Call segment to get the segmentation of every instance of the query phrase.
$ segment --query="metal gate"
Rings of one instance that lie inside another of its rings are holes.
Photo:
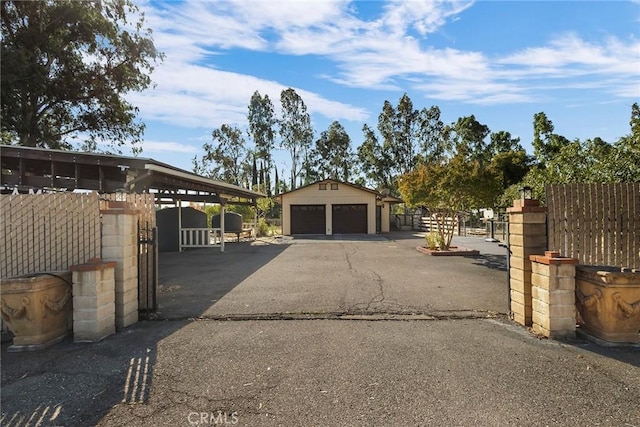
[[[158,229],[146,221],[138,220],[138,285],[139,313],[141,318],[150,319],[152,313],[157,311],[158,268]]]

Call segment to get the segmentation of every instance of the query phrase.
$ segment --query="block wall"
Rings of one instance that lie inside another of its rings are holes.
[[[534,255],[530,257],[532,264],[532,303],[533,307],[532,320],[532,328],[534,332],[551,338],[569,338],[574,336],[576,327],[575,304],[575,266],[579,260],[571,258],[560,257],[560,252],[546,251],[544,256]]]
[[[514,200],[514,206],[507,210],[509,215],[510,281],[510,295],[511,305],[510,309],[514,320],[522,325],[531,326],[533,309],[531,277],[532,273],[531,262],[529,258],[531,255],[544,253],[547,249],[546,224],[546,208],[540,206],[538,200]]]
[[[97,258],[91,260],[87,263],[72,266],[73,298],[73,333],[75,342],[92,342],[99,341],[115,332],[115,274],[116,262],[103,263],[101,259]]]
[[[111,202],[110,208],[101,210],[103,216],[102,243],[102,255],[104,259],[116,262],[115,273],[115,306],[116,328],[120,329],[131,325],[138,321],[138,276],[137,253],[137,219],[138,211],[128,208],[125,203]]]

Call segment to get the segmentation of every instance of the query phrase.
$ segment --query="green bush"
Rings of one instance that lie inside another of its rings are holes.
[[[425,236],[427,248],[431,250],[441,250],[445,247],[445,243],[444,236],[437,232],[430,232]]]
[[[257,237],[264,237],[269,235],[270,233],[270,227],[269,225],[264,218],[260,218],[258,221],[256,228],[256,233]]]
[[[438,249],[441,238],[439,234],[435,232],[430,232],[425,236],[427,248],[431,250],[435,250]]]

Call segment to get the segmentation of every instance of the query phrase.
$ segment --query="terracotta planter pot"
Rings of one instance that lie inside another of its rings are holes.
[[[580,330],[600,339],[614,343],[640,343],[640,273],[636,272],[626,271],[613,267],[587,266],[577,266],[576,271],[576,306],[585,324],[580,326]]]
[[[44,349],[64,339],[72,328],[72,299],[71,272],[58,272],[44,273],[4,279],[0,280],[2,298],[0,299],[2,319],[15,336],[12,344],[7,351],[27,351]]]

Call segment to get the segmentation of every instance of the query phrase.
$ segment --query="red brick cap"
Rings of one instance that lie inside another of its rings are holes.
[[[101,214],[133,214],[137,215],[141,210],[135,208],[133,204],[123,201],[107,201],[107,207],[103,209],[99,209]]]
[[[535,199],[517,199],[513,201],[513,206],[506,209],[508,213],[531,213],[546,212],[548,211],[547,207],[540,206],[540,201]]]
[[[545,251],[545,255],[530,255],[530,261],[548,265],[573,264],[578,264],[578,259],[565,257],[561,257],[559,251]]]
[[[121,209],[128,208],[131,206],[125,201],[115,201],[111,200],[107,202],[108,208],[112,209],[116,209],[120,208]]]
[[[105,269],[111,268],[115,268],[118,262],[112,261],[103,262],[101,258],[91,258],[86,263],[82,264],[72,265],[70,268],[71,271],[99,271]]]
[[[507,213],[544,213],[548,212],[548,208],[547,207],[539,206],[526,206],[524,207],[511,207],[507,208]]]
[[[128,208],[111,208],[107,209],[100,209],[100,214],[120,215],[122,214],[135,215],[139,214],[140,210],[136,209]]]

